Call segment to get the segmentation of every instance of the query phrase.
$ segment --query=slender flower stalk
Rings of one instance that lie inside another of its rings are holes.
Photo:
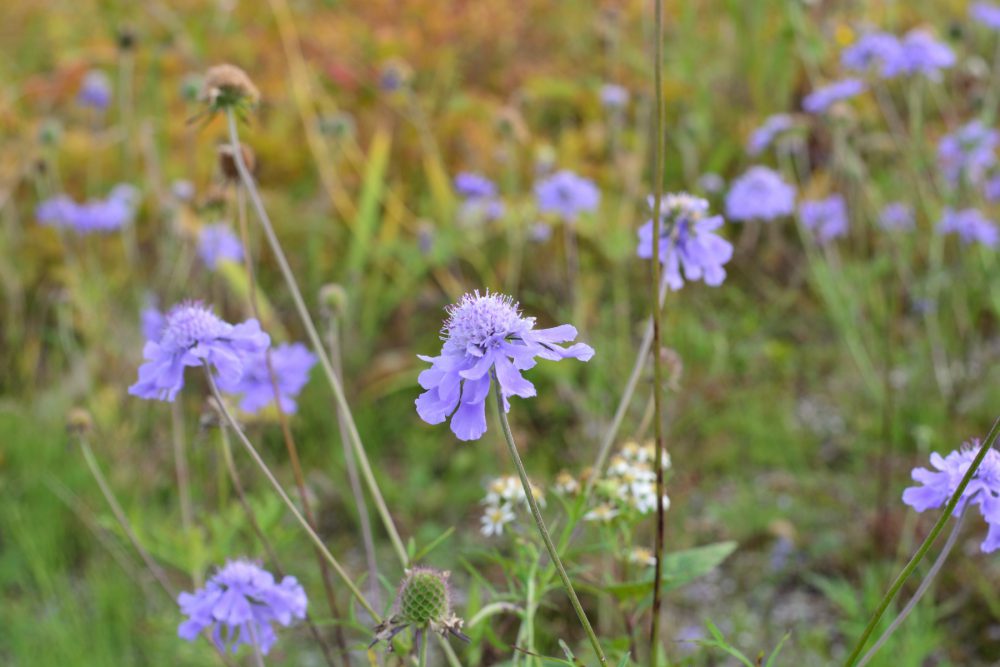
[[[184,431],[184,424],[181,404],[175,401],[171,405],[171,435],[180,504],[182,529],[186,535],[190,533],[193,524],[190,486],[189,479],[189,470],[187,461]]]
[[[922,582],[912,597],[890,625],[858,663],[858,667],[863,667],[868,664],[877,652],[904,621],[927,591],[940,570],[957,540],[961,530],[965,514],[963,509],[959,515],[951,532],[941,551]]]
[[[284,407],[272,356],[272,348],[268,347],[264,352],[265,364],[273,393],[276,410],[288,456],[292,466],[296,487],[305,517],[314,531],[317,525],[305,486],[305,481],[297,448]],[[252,316],[259,321],[260,315],[256,284],[256,273],[254,269],[246,211],[245,190],[238,187],[238,217],[243,250],[242,254],[248,281],[248,296]],[[319,566],[328,607],[334,618],[342,618],[337,605],[333,585],[328,567],[319,550],[314,550]],[[342,626],[337,623],[335,630],[337,641],[343,662],[346,666],[351,664],[346,638]]]
[[[278,495],[299,523],[333,569],[338,575],[358,602],[376,621],[380,621],[381,617],[357,588],[345,570],[327,548],[323,542],[297,508],[234,418],[226,405],[210,370],[206,367],[206,376],[212,392],[226,421],[236,434],[248,453],[264,474]]]
[[[953,513],[965,490],[988,453],[992,449],[1000,435],[1000,417],[994,423],[985,441],[954,491],[935,525],[911,559],[897,577],[879,604],[854,648],[844,663],[845,667],[855,667],[864,648],[888,607],[892,601],[923,559]]]
[[[570,579],[562,563],[557,550],[545,525],[524,466],[515,443],[506,414],[502,389],[495,372],[491,370],[496,386],[494,391],[495,403],[506,443],[513,462],[517,470],[533,518],[549,555],[576,614],[602,666],[609,664],[595,632],[581,604]]]
[[[661,222],[664,157],[664,110],[662,84],[663,0],[654,0],[655,9],[654,44],[654,77],[655,97],[653,187],[653,227]],[[653,274],[651,304],[652,315],[653,375],[655,461],[662,461],[664,445],[662,410],[662,361],[660,352],[661,346],[661,312],[659,294],[661,275],[661,243],[653,242],[652,254]],[[662,559],[664,548],[665,513],[663,504],[664,478],[662,465],[656,465],[656,526],[652,613],[650,637],[650,666],[657,667],[658,661],[660,628]]]
[[[398,557],[404,565],[408,564],[407,553],[376,481],[349,407],[343,387],[333,368],[322,341],[309,313],[294,275],[278,240],[255,183],[243,159],[237,128],[235,112],[230,106],[225,111],[228,123],[229,133],[236,168],[250,198],[271,249],[278,263],[310,342],[331,387],[338,407],[344,415],[350,440],[361,467],[361,472]]]

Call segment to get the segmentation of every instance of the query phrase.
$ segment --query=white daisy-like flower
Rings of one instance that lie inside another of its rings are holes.
[[[628,557],[629,562],[644,566],[655,566],[655,556],[650,549],[643,547],[635,547],[629,552]]]
[[[579,481],[568,472],[564,470],[557,475],[554,487],[557,493],[568,495],[576,494],[580,489]]]
[[[609,504],[600,504],[592,510],[588,512],[584,515],[583,519],[587,521],[604,522],[609,522],[618,515],[618,511]]]
[[[481,518],[481,531],[484,536],[502,535],[505,525],[513,521],[516,517],[508,504],[488,506]]]

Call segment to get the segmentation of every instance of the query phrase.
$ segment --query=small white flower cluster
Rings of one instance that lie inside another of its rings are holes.
[[[504,531],[504,526],[516,519],[515,511],[519,505],[527,508],[527,498],[520,481],[517,476],[502,476],[491,481],[487,488],[487,494],[482,502],[485,507],[481,520],[481,531],[484,536],[502,535]],[[540,506],[545,506],[545,501],[543,491],[532,483],[533,496]]]
[[[636,512],[642,516],[656,509],[656,472],[653,467],[655,456],[655,446],[651,441],[641,445],[633,441],[628,441],[622,447],[619,453],[611,459],[605,478],[598,483],[597,488],[604,500],[583,516],[585,520],[604,522],[610,521],[623,512]],[[665,471],[672,466],[668,452],[663,451],[662,467]],[[669,508],[670,500],[664,493],[663,502],[665,508]]]

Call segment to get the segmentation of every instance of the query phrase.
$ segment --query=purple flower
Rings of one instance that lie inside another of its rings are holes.
[[[183,640],[194,641],[204,629],[211,627],[213,639],[220,650],[230,649],[234,654],[241,644],[257,645],[262,654],[267,654],[277,640],[273,623],[288,627],[294,620],[306,618],[307,596],[295,576],[285,576],[279,584],[272,575],[255,563],[243,559],[229,562],[207,581],[205,586],[193,593],[183,592],[177,597],[181,612],[189,618],[178,626],[178,634]]]
[[[84,75],[77,97],[78,104],[102,111],[108,108],[111,101],[111,83],[109,77],[101,70],[91,70]]]
[[[993,30],[1000,30],[1000,7],[991,3],[983,2],[976,2],[970,8],[970,16],[982,25]]]
[[[186,302],[176,306],[167,314],[162,333],[158,340],[147,340],[143,350],[144,362],[139,369],[137,382],[129,388],[129,394],[145,399],[173,401],[184,384],[184,368],[206,365],[215,366],[220,383],[233,387],[242,377],[249,359],[266,349],[270,341],[268,335],[262,331],[257,320],[251,319],[235,326],[223,321],[207,307],[197,302]]]
[[[543,213],[553,213],[558,215],[566,222],[574,222],[580,213],[595,211],[599,205],[600,197],[600,192],[593,182],[567,170],[562,170],[539,182],[534,186],[539,209]]]
[[[154,303],[150,303],[147,307],[142,310],[140,316],[142,333],[146,341],[159,341],[162,335],[165,326],[166,320],[164,316],[158,309]]]
[[[956,57],[952,50],[945,44],[937,40],[927,30],[915,29],[907,33],[901,41],[902,49],[901,57],[893,64],[889,64],[885,72],[886,76],[922,74],[934,79],[940,77],[940,70],[952,67],[956,61]]]
[[[914,228],[913,209],[908,205],[901,202],[894,202],[886,205],[881,211],[879,217],[879,224],[882,229],[887,231],[898,230],[909,230]]]
[[[764,166],[754,166],[734,181],[726,197],[726,217],[733,221],[746,221],[757,219],[769,221],[792,213],[795,205],[796,188],[784,181],[778,173]]]
[[[935,452],[930,455],[930,462],[934,469],[918,467],[912,471],[911,477],[921,485],[907,488],[902,495],[903,502],[919,512],[944,506],[957,489],[979,451],[982,444],[977,438],[944,457]],[[980,512],[989,527],[987,535],[981,546],[982,552],[989,553],[1000,548],[1000,452],[990,449],[963,492],[955,508],[953,516],[957,516],[970,504],[979,506]]]
[[[504,208],[503,202],[497,197],[497,189],[493,182],[475,173],[464,172],[457,175],[454,180],[455,189],[464,200],[459,215],[460,219],[466,222],[475,224],[480,222],[496,220],[503,216]]]
[[[804,226],[816,234],[818,241],[824,244],[836,238],[846,236],[849,225],[846,203],[841,195],[835,194],[824,199],[804,201],[799,208],[799,215]]]
[[[671,290],[679,290],[686,281],[702,280],[711,287],[721,285],[727,275],[723,267],[733,256],[733,245],[715,233],[725,222],[721,216],[707,216],[709,204],[706,200],[684,193],[667,195],[663,198],[658,240],[660,261],[664,266],[667,283]],[[639,241],[637,251],[639,258],[651,259],[653,255],[653,223],[651,219],[638,230]],[[651,209],[655,203],[651,196],[650,201]]]
[[[187,202],[193,200],[195,193],[195,187],[192,181],[180,179],[174,181],[171,185],[171,193],[178,201]]]
[[[1000,200],[1000,174],[996,174],[986,180],[983,185],[983,195],[987,202],[994,203]]]
[[[133,221],[138,200],[138,191],[131,185],[121,184],[112,189],[107,198],[94,200],[81,204],[76,202],[66,195],[60,195],[41,202],[36,209],[36,217],[39,223],[43,225],[73,230],[81,234],[116,231]]]
[[[897,36],[884,32],[872,32],[864,35],[854,44],[845,49],[841,55],[841,64],[845,69],[859,73],[865,73],[875,70],[884,77],[891,76],[890,72],[898,71],[903,55],[903,47]]]
[[[215,223],[203,227],[199,233],[198,246],[198,253],[205,265],[211,270],[215,270],[221,260],[237,262],[243,261],[244,255],[243,248],[239,238],[233,233],[228,225],[224,223]]]
[[[707,193],[712,194],[722,191],[725,187],[725,181],[722,176],[713,172],[706,172],[699,177],[698,182],[698,187],[703,191]]]
[[[535,386],[520,374],[536,365],[536,357],[556,361],[571,357],[587,362],[595,352],[587,344],[577,343],[566,348],[558,344],[574,340],[578,331],[569,324],[535,331],[535,318],[521,316],[518,306],[510,297],[488,292],[483,296],[477,291],[463,296],[461,300],[447,309],[449,316],[442,330],[444,344],[438,357],[419,355],[420,359],[433,365],[421,373],[417,381],[425,391],[414,403],[421,419],[430,424],[438,424],[451,417],[451,429],[459,439],[467,441],[479,439],[486,430],[485,404],[493,379],[496,379],[505,407],[509,411],[508,399],[511,395],[526,398],[536,395]]]
[[[621,109],[627,106],[630,98],[628,90],[618,84],[607,83],[602,86],[600,90],[600,99],[603,106],[608,109]]]
[[[765,122],[751,133],[746,146],[747,153],[752,156],[756,156],[768,148],[776,137],[794,126],[794,119],[790,114],[780,113],[768,117]]]
[[[806,112],[816,114],[824,112],[836,102],[852,98],[860,94],[866,90],[866,85],[861,79],[847,78],[824,86],[812,92],[803,99],[802,106]]]
[[[280,345],[273,349],[270,355],[278,390],[280,408],[286,414],[294,414],[298,408],[295,399],[309,380],[310,371],[317,361],[317,357],[304,345],[300,343]],[[244,371],[241,378],[233,384],[220,381],[220,387],[227,392],[242,395],[240,409],[248,413],[255,414],[274,402],[274,388],[267,362],[267,350],[247,356],[244,362]]]
[[[978,119],[967,123],[953,132],[942,137],[938,145],[938,164],[949,185],[956,186],[964,175],[971,184],[979,184],[983,179],[987,170],[997,163],[996,150],[1000,142],[1000,132],[986,126]]]
[[[988,219],[977,209],[971,208],[956,211],[947,207],[943,212],[941,220],[938,227],[938,231],[943,234],[956,233],[965,245],[977,242],[992,248],[1000,242],[1000,232],[994,222]]]

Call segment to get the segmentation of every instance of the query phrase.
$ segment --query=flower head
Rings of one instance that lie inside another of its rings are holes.
[[[128,389],[130,394],[145,399],[172,401],[184,384],[184,371],[186,367],[207,365],[214,367],[222,384],[232,386],[239,382],[252,355],[262,352],[269,345],[270,339],[261,329],[257,320],[252,319],[234,326],[222,320],[207,307],[197,302],[186,302],[175,307],[167,314],[160,339],[147,341],[143,350],[145,361],[140,367],[138,381]]]
[[[221,222],[207,225],[200,230],[198,241],[198,253],[205,265],[211,270],[215,270],[221,260],[238,262],[243,260],[244,256],[243,248],[239,238],[235,235],[227,224]]]
[[[827,85],[817,89],[804,98],[802,104],[803,110],[809,113],[816,114],[824,112],[837,102],[855,97],[865,91],[866,87],[865,83],[859,79],[847,78]]]
[[[161,338],[165,325],[166,319],[162,312],[156,307],[155,302],[150,302],[141,312],[140,317],[142,333],[146,341],[157,341]]]
[[[100,70],[90,70],[84,77],[77,95],[77,100],[80,105],[101,111],[107,109],[110,104],[112,92],[110,79],[106,73]]]
[[[84,203],[78,203],[66,195],[60,195],[41,202],[36,209],[36,219],[43,225],[72,230],[80,234],[101,233],[119,230],[133,220],[138,200],[138,191],[131,185],[121,184],[114,187],[105,199],[91,199]]]
[[[841,55],[841,63],[845,69],[859,73],[866,73],[873,70],[885,77],[899,68],[899,63],[903,57],[903,47],[899,39],[894,35],[884,32],[871,32],[864,35],[856,42],[844,50]]]
[[[733,248],[731,243],[715,233],[725,223],[721,216],[708,216],[708,201],[685,193],[667,195],[662,201],[661,219],[658,227],[659,259],[664,266],[667,283],[672,290],[678,290],[683,286],[685,278],[689,281],[703,280],[707,284],[713,286],[721,285],[727,275],[723,266],[732,258]],[[640,258],[649,259],[653,257],[653,223],[651,219],[637,231],[639,239],[637,253]],[[651,197],[650,206],[655,206]]]
[[[426,391],[415,400],[417,412],[424,421],[435,425],[451,417],[451,429],[460,440],[476,440],[486,431],[485,402],[494,377],[504,402],[505,409],[509,410],[508,398],[513,395],[527,398],[535,395],[535,386],[520,374],[534,366],[538,357],[555,361],[572,357],[586,362],[594,355],[594,349],[580,342],[565,348],[558,344],[574,340],[578,332],[571,324],[536,331],[534,318],[521,316],[518,306],[510,297],[488,292],[483,296],[478,291],[466,295],[448,309],[449,316],[442,330],[443,347],[438,357],[422,356],[418,358],[433,364],[419,375],[419,383]]]
[[[804,201],[799,208],[799,214],[802,222],[805,227],[815,233],[819,242],[824,244],[836,238],[846,236],[849,224],[846,204],[842,196],[837,193],[825,199]]]
[[[930,457],[931,469],[919,467],[912,470],[912,478],[920,485],[907,488],[902,495],[903,502],[919,512],[940,507],[946,504],[955,491],[979,452],[981,445],[977,438],[944,457],[935,452]],[[954,516],[958,516],[968,505],[978,505],[981,513],[989,527],[987,536],[981,546],[982,551],[988,553],[1000,548],[1000,453],[991,449],[986,454],[981,464],[964,490],[955,508]]]
[[[504,526],[514,520],[515,516],[510,506],[506,504],[488,505],[481,518],[482,525],[481,530],[482,534],[488,537],[494,535],[501,536],[503,533]]]
[[[896,230],[906,230],[913,229],[914,225],[914,220],[912,207],[902,202],[894,202],[888,204],[881,210],[878,221],[881,228],[887,231]]]
[[[791,214],[794,209],[796,188],[784,181],[778,173],[764,166],[754,166],[734,181],[726,197],[726,215],[730,220],[743,221],[758,219],[768,221]]]
[[[987,171],[997,163],[996,151],[1000,143],[1000,132],[986,126],[978,119],[967,123],[953,132],[942,137],[938,145],[938,164],[949,185],[956,186],[963,178],[967,178],[969,183],[978,184],[982,182]]]
[[[579,214],[596,211],[600,201],[600,192],[595,184],[591,181],[567,170],[562,170],[542,180],[535,185],[535,193],[537,198],[539,210],[543,213],[550,213],[558,215],[566,222],[575,222]]]
[[[497,197],[497,189],[494,183],[481,175],[469,172],[464,172],[457,175],[454,180],[455,189],[463,201],[460,213],[460,219],[466,222],[474,223],[499,219],[503,215],[504,209],[503,202]]]
[[[308,597],[294,576],[285,576],[280,583],[268,572],[256,564],[245,560],[231,561],[208,580],[204,587],[192,593],[182,592],[177,599],[183,613],[189,618],[178,627],[179,637],[193,642],[205,628],[213,627],[213,639],[220,650],[230,649],[235,653],[240,644],[256,644],[262,653],[267,654],[277,639],[273,623],[288,626],[295,620],[305,618]]]
[[[603,106],[608,109],[621,109],[627,106],[630,98],[628,90],[618,84],[607,83],[602,86],[600,90],[600,99]]]
[[[393,613],[375,628],[375,636],[369,647],[373,646],[379,641],[385,641],[390,647],[393,637],[406,628],[411,626],[415,627],[417,644],[421,643],[423,633],[433,631],[445,636],[450,634],[466,641],[470,641],[461,631],[464,622],[453,613],[451,606],[450,572],[423,567],[416,567],[407,570],[396,596]]]
[[[260,97],[259,91],[245,71],[238,67],[228,64],[221,64],[208,69],[203,79],[200,97],[214,111],[242,105],[255,106],[259,103]]]
[[[940,70],[952,67],[956,62],[956,57],[953,51],[945,44],[939,41],[928,31],[921,29],[915,29],[908,32],[901,41],[902,51],[901,57],[896,63],[895,67],[890,67],[888,75],[904,74],[909,75],[920,74],[932,79],[940,78]]]
[[[976,2],[970,6],[970,17],[982,25],[992,30],[1000,31],[1000,6],[991,3],[983,2]]]
[[[317,357],[304,345],[300,343],[278,345],[270,353],[270,369],[267,360],[268,353],[266,349],[247,356],[244,362],[244,372],[238,381],[232,384],[220,381],[220,387],[226,392],[243,395],[239,406],[244,412],[255,414],[274,402],[275,395],[270,370],[273,369],[278,392],[280,408],[286,414],[294,414],[298,408],[295,399],[309,380],[310,371],[317,361]]]
[[[794,127],[794,119],[790,114],[780,113],[768,117],[763,124],[754,130],[747,141],[746,150],[749,155],[754,156],[758,155],[771,145],[775,138],[782,133]]]
[[[957,211],[946,207],[939,222],[938,231],[943,234],[956,233],[964,244],[979,243],[992,248],[1000,242],[1000,232],[994,222],[986,218],[978,209],[970,208]]]

